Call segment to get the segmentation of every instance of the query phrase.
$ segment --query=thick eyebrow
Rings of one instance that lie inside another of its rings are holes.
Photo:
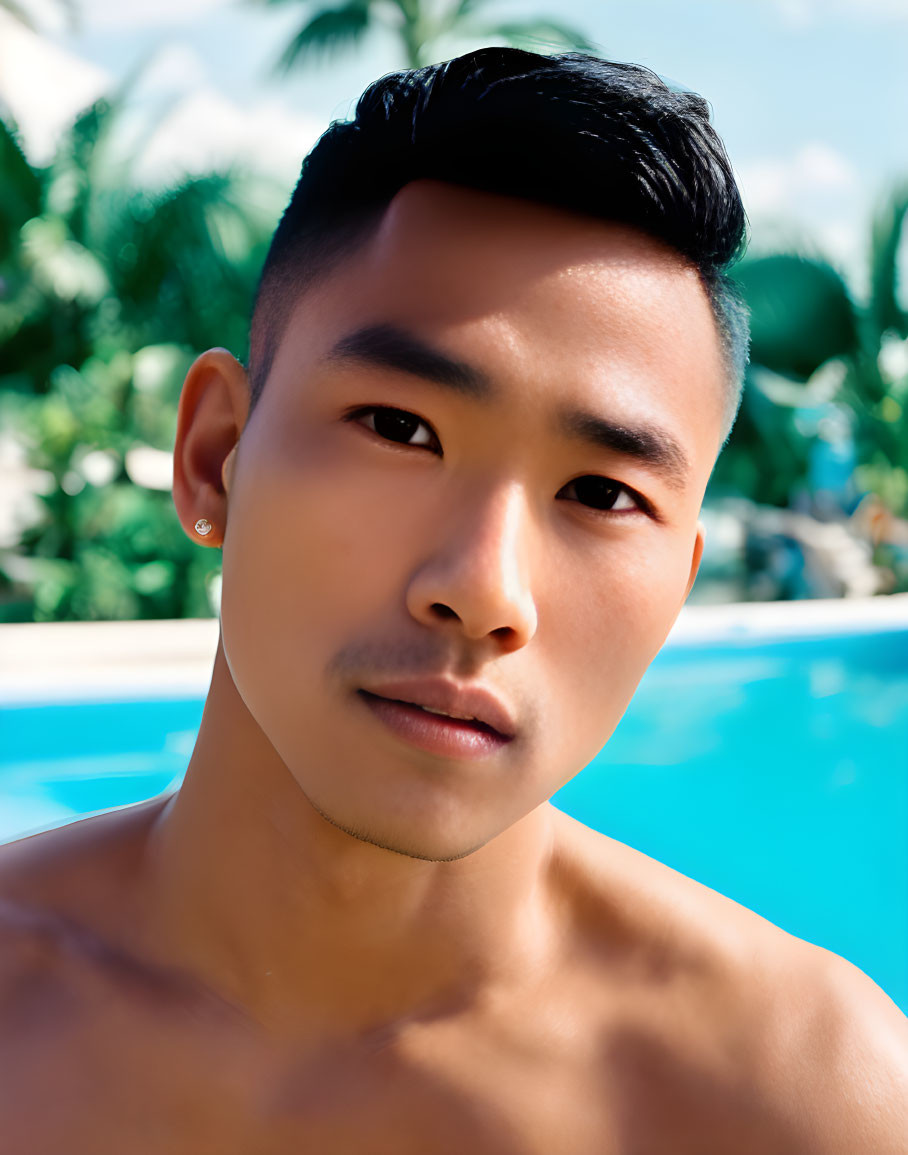
[[[482,402],[490,402],[497,392],[490,378],[477,368],[456,360],[412,334],[390,323],[379,323],[360,328],[340,338],[325,355],[324,360],[331,361],[352,360],[409,374]]]
[[[600,448],[635,459],[663,480],[669,487],[677,491],[684,491],[691,469],[688,457],[675,438],[662,429],[651,426],[628,426],[609,421],[589,412],[570,408],[561,408],[557,411],[559,427],[565,435],[596,448]]]
[[[391,323],[377,323],[362,327],[340,338],[321,359],[326,362],[352,361],[405,373],[476,401],[490,405],[500,393],[491,378],[479,368],[453,358],[415,335]],[[683,490],[691,467],[687,456],[678,441],[664,429],[648,425],[632,426],[612,421],[588,411],[560,404],[555,410],[556,426],[563,436],[584,444],[632,458],[660,477],[674,490]]]

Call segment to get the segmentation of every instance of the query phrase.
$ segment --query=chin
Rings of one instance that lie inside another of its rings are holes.
[[[465,839],[462,831],[460,837],[438,831],[435,838],[423,823],[418,837],[390,830],[382,831],[374,827],[333,816],[312,803],[317,812],[334,827],[354,839],[415,860],[436,862],[453,861],[467,857],[484,846],[489,839]]]

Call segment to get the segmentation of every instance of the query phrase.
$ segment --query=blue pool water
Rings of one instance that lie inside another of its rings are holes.
[[[889,631],[782,640],[667,645],[654,660],[608,746],[552,800],[581,821],[639,849],[753,909],[783,928],[845,956],[867,973],[908,1013],[908,627]],[[9,705],[0,710],[0,841],[104,808],[141,801],[177,785],[187,765],[202,712],[202,698],[96,701]]]

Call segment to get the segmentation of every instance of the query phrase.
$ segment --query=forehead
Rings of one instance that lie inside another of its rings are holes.
[[[611,297],[631,312],[645,300],[655,305],[681,304],[700,312],[707,303],[695,269],[671,248],[630,225],[605,221],[524,200],[431,180],[418,180],[405,185],[390,202],[376,231],[362,254],[360,275],[378,280],[395,279],[395,288],[414,300],[424,300],[426,288],[436,288],[450,310],[476,311],[477,301],[531,305],[534,294],[562,292],[577,299],[577,303],[594,308]]]
[[[665,244],[634,228],[526,201],[432,180],[418,180],[403,187],[391,201],[373,235],[353,257],[342,262],[301,308],[310,336],[325,345],[362,323],[395,322],[425,337],[442,338],[454,351],[467,352],[497,379],[519,382],[522,402],[532,403],[534,389],[577,390],[577,401],[594,401],[600,385],[607,386],[601,399],[619,404],[625,416],[658,417],[673,424],[696,425],[705,454],[715,456],[722,419],[724,369],[713,315],[696,269]]]

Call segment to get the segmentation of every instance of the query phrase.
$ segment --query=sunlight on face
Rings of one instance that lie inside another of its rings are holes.
[[[468,853],[528,814],[589,762],[608,740],[678,614],[699,563],[698,513],[721,438],[723,371],[713,316],[695,271],[670,250],[635,230],[510,198],[419,180],[400,190],[369,245],[298,303],[282,340],[260,403],[242,434],[229,494],[221,615],[224,646],[232,677],[246,705],[310,801],[329,820],[361,837],[415,856],[442,858]],[[518,735],[494,756],[474,761],[441,757],[416,748],[383,727],[356,692],[396,678],[433,674],[482,683],[511,704]],[[426,356],[369,353],[327,356],[352,333],[378,328],[411,337]],[[445,362],[464,367],[460,388],[443,382]]]

